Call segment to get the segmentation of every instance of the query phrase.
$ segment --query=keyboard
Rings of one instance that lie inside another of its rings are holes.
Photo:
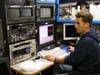
[[[52,55],[51,54],[55,56],[57,58],[61,58],[69,55],[70,53],[70,51],[67,51],[67,52],[59,47],[54,48],[49,50],[43,50],[39,52],[38,51],[38,55],[44,57],[48,55]]]

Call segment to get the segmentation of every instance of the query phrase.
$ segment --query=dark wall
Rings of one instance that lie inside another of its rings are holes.
[[[84,1],[92,1],[94,0],[60,0],[60,3],[64,3],[73,2]],[[94,1],[99,1],[100,0],[96,0]]]
[[[74,2],[81,1],[79,0],[60,0],[60,3],[65,3]],[[85,0],[83,0],[83,1],[84,1]]]

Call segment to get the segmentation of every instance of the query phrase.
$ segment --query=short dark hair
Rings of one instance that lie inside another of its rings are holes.
[[[89,12],[79,12],[76,14],[76,18],[78,18],[82,17],[83,22],[88,22],[91,26],[93,18],[93,17],[91,13]]]

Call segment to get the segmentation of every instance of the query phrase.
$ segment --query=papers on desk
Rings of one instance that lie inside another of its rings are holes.
[[[19,66],[20,69],[26,71],[33,71],[35,69],[39,69],[43,66],[43,62],[38,61],[34,62],[33,60],[30,60],[22,62]]]

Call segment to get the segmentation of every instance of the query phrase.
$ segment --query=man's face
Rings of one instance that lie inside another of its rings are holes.
[[[76,18],[76,25],[75,23],[76,32],[80,34],[84,34],[84,33],[87,28],[87,23],[84,23],[81,17],[80,18]]]

